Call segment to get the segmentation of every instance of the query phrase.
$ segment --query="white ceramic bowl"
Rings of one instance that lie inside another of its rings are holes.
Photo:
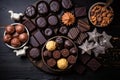
[[[4,44],[7,46],[12,49],[19,49],[23,47],[28,43],[29,39],[29,32],[25,25],[24,26],[28,36],[28,40],[22,44],[22,45],[18,47],[14,47],[6,43]],[[20,24],[22,23],[13,23],[9,25],[15,25]],[[6,32],[5,30],[4,33],[4,37],[6,33]]]

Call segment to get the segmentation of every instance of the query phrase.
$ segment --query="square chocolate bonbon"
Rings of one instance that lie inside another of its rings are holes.
[[[87,64],[88,67],[93,71],[94,71],[98,70],[101,66],[101,64],[94,58],[90,60]]]

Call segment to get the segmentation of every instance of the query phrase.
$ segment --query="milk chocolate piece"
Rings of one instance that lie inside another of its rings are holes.
[[[39,43],[41,45],[45,43],[47,41],[43,35],[40,31],[41,30],[37,30],[37,32],[35,32],[34,36]]]
[[[23,25],[25,25],[30,32],[34,30],[36,27],[33,23],[34,22],[29,21],[31,20],[26,19],[23,23]]]
[[[68,33],[68,37],[69,37],[74,40],[75,39],[76,39],[80,32],[78,29],[79,28],[71,28]]]
[[[79,56],[81,57],[79,58],[82,63],[85,64],[91,59],[91,56],[87,54],[83,54]]]
[[[86,22],[88,22],[87,18],[85,22],[85,19],[84,21],[79,19],[77,25],[78,29],[82,32],[86,32],[86,31],[90,30],[90,25]]]
[[[39,47],[40,45],[39,44],[33,36],[31,36],[30,39],[29,43],[34,47]]]
[[[78,44],[80,44],[88,37],[87,33],[80,33],[78,36],[78,37],[75,42]]]
[[[86,15],[86,8],[84,7],[79,7],[75,8],[75,16],[77,17],[81,17]]]
[[[97,69],[101,67],[101,64],[94,58],[90,60],[87,64],[87,65],[90,69],[94,71],[99,70]]]

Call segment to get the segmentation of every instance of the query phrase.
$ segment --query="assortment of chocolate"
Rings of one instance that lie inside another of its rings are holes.
[[[12,24],[7,26],[6,25],[4,37],[3,38],[4,42],[10,46],[14,47],[12,48],[17,48],[21,46],[27,41],[28,41],[29,37],[29,35],[24,25],[20,24]]]
[[[82,50],[83,51],[77,49],[76,45],[81,45],[89,35],[89,41],[97,41],[96,37],[100,37],[98,36],[100,35],[93,31],[93,34],[92,32],[87,34],[86,32],[90,30],[90,27],[89,22],[86,16],[87,15],[86,11],[86,7],[75,7],[72,2],[71,0],[41,0],[32,5],[30,5],[25,9],[24,14],[25,14],[21,21],[19,21],[23,24],[17,25],[11,25],[7,26],[5,31],[6,31],[4,38],[4,42],[14,47],[19,47],[29,39],[28,46],[29,44],[30,48],[28,51],[28,55],[31,61],[40,68],[46,66],[48,67],[43,70],[48,69],[52,70],[47,72],[56,71],[65,71],[76,65],[75,67],[74,67],[77,72],[81,74],[85,71],[87,67],[92,70],[95,71],[101,67],[100,61],[95,58],[96,57],[97,57],[99,53],[97,53],[104,49],[102,47],[101,50],[97,49],[98,45],[94,43],[94,48],[96,48],[94,52],[96,52],[95,57],[90,56],[92,55],[91,49],[93,49],[93,43],[89,44],[88,40],[84,45],[80,46],[79,46]],[[105,7],[105,5],[103,4],[98,4],[94,6],[93,5],[89,12],[89,18],[93,25],[98,26],[107,26],[112,21],[113,17],[113,12],[111,8],[109,7]],[[106,44],[103,41],[107,38],[102,39],[101,37],[100,44],[102,46]],[[29,37],[26,30],[23,25],[25,25],[29,31],[30,33],[30,39]],[[39,64],[43,64],[44,62],[44,66],[38,66]],[[78,52],[82,54],[78,55]],[[75,64],[77,60],[78,60],[77,64]],[[41,62],[41,57],[42,57],[42,61]]]
[[[91,21],[93,25],[101,27],[104,27],[111,23],[111,22],[113,18],[113,14],[114,16],[113,11],[111,7],[107,7],[106,8],[105,3],[97,3],[95,4],[91,7],[91,8],[89,12],[90,16],[89,14],[90,21]]]
[[[42,50],[42,58],[44,61],[44,62],[48,67],[49,68],[55,71],[62,71],[66,70],[70,68],[76,63],[77,59],[78,52],[77,48],[73,42],[69,39],[65,37],[61,36],[58,36],[54,37],[51,39],[47,41]]]

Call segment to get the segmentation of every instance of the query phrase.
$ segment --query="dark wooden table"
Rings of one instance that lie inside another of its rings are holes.
[[[5,25],[7,25],[13,23],[12,19],[11,21],[10,19],[10,15],[8,14],[8,10],[10,10],[10,9],[16,12],[23,12],[25,8],[29,5],[34,3],[37,0],[0,0],[0,80],[44,80],[53,78],[58,77],[61,79],[59,80],[120,80],[120,68],[111,68],[103,69],[97,72],[88,71],[88,72],[83,75],[80,75],[76,73],[63,75],[51,75],[41,71],[34,66],[32,64],[27,58],[23,58],[17,57],[16,58],[15,53],[13,53],[11,49],[10,49],[6,46],[4,44],[2,40]],[[114,8],[115,15],[114,19],[110,26],[111,27],[105,28],[103,29],[106,30],[107,33],[113,36],[120,36],[120,0],[114,0],[113,5],[112,3],[113,10]],[[86,6],[88,10],[91,5],[96,2],[101,1],[106,1],[104,0],[73,0],[74,3],[80,6]]]

